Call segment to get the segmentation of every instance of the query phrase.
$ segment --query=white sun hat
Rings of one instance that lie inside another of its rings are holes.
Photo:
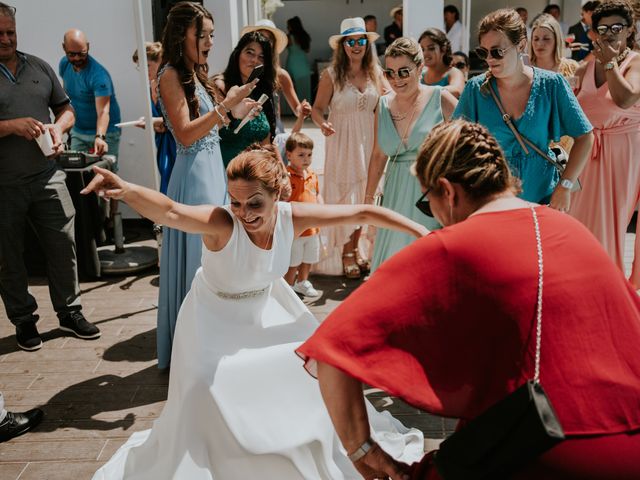
[[[380,36],[374,32],[367,32],[363,18],[359,17],[355,17],[353,18],[347,18],[343,20],[340,25],[340,34],[332,35],[329,39],[329,45],[335,50],[343,38],[350,36],[366,35],[370,43],[375,42]]]
[[[278,55],[284,51],[288,44],[288,37],[285,32],[277,28],[273,21],[266,19],[261,19],[254,25],[249,25],[244,27],[241,32],[241,36],[242,36],[249,32],[263,30],[269,31],[275,37],[275,50]]]
[[[404,5],[400,4],[391,9],[390,12],[390,17],[393,18],[395,17],[396,13],[404,11],[403,10],[403,6]]]

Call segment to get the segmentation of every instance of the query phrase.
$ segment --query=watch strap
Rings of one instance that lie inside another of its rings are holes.
[[[102,134],[97,134],[96,133],[95,138],[99,138],[103,140],[106,140],[106,135]]]
[[[352,453],[348,455],[349,460],[354,463],[359,460],[363,458],[377,443],[370,437],[364,441],[362,445],[361,445]]]

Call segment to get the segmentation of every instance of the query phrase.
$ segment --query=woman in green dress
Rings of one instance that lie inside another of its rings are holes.
[[[310,49],[310,37],[303,27],[300,19],[297,15],[287,20],[288,39],[287,54],[288,52],[285,68],[292,77],[296,92],[300,98],[312,101],[311,88],[311,69],[307,55]]]
[[[418,180],[411,172],[411,166],[416,159],[418,150],[426,136],[435,125],[449,118],[458,102],[451,93],[441,87],[422,85],[420,80],[423,64],[423,56],[420,46],[415,40],[402,37],[393,42],[385,52],[385,75],[393,91],[381,97],[375,115],[375,143],[369,166],[365,202],[373,203],[383,174],[384,178],[382,191],[383,205],[420,223],[429,229],[439,228],[437,221],[422,214],[415,206],[416,199],[422,194]],[[372,272],[386,259],[414,241],[410,236],[381,229],[376,236],[372,265]]]

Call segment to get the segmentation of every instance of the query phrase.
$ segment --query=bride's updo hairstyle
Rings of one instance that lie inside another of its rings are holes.
[[[420,148],[417,159],[412,168],[414,173],[424,188],[432,189],[436,194],[440,194],[439,178],[445,178],[451,182],[460,184],[472,199],[481,199],[510,189],[517,194],[521,189],[519,180],[511,174],[503,153],[497,141],[484,126],[462,120],[456,120],[443,123],[432,129]]]
[[[259,181],[268,192],[276,194],[281,198],[289,198],[291,191],[291,187],[288,173],[283,163],[279,158],[272,145],[265,145],[253,144],[244,151],[231,160],[226,170],[228,181],[236,180]]]

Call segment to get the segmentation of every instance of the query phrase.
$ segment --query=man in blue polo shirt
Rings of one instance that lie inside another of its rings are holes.
[[[74,125],[74,112],[64,91],[51,67],[41,59],[18,51],[14,8],[0,2],[0,293],[8,318],[15,325],[18,347],[31,352],[42,347],[42,341],[35,324],[38,320],[36,299],[28,292],[28,278],[23,259],[25,227],[28,221],[35,228],[47,259],[47,272],[51,300],[60,322],[60,328],[84,339],[100,337],[100,330],[86,320],[81,311],[74,234],[74,207],[65,183],[66,176],[52,157],[45,157],[36,140],[47,133],[52,137],[54,154],[62,152],[62,134]],[[52,124],[50,117],[52,112],[55,119]]]
[[[89,54],[89,44],[84,33],[77,29],[70,29],[64,34],[63,45],[65,56],[59,62],[59,72],[66,91],[76,112],[76,122],[70,133],[71,141],[70,146],[71,150],[87,152],[92,152],[98,155],[109,153],[117,158],[120,139],[120,129],[114,125],[121,121],[119,106],[116,99],[113,83],[108,71]],[[110,216],[112,221],[117,210],[117,200],[111,200]],[[117,162],[111,168],[117,172]]]

